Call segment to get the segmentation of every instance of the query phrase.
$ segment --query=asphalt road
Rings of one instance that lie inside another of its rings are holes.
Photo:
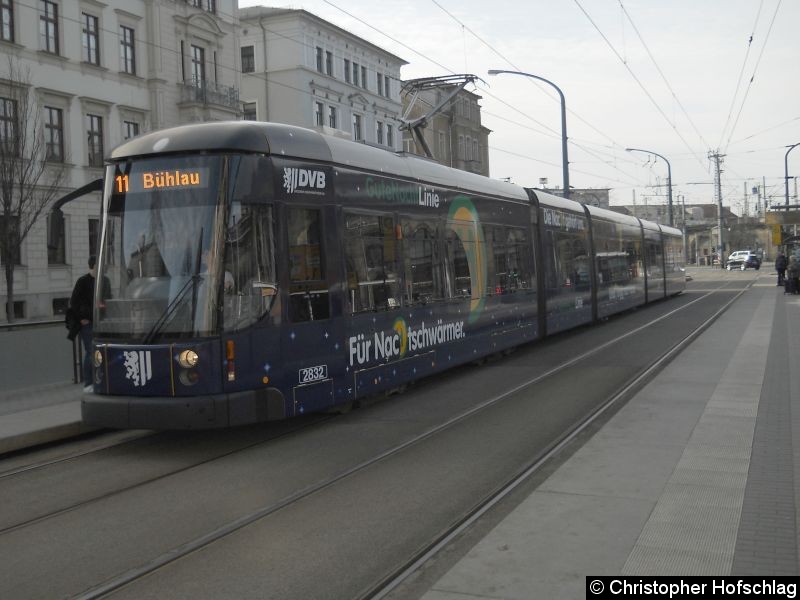
[[[219,432],[160,433],[5,477],[0,461],[0,556],[0,598],[45,598],[78,596],[111,581],[128,584],[110,593],[114,598],[357,598],[404,564],[559,439],[568,430],[722,306],[755,277],[754,272],[708,273],[692,282],[686,294],[526,348],[477,368],[472,364],[419,383],[408,392],[340,416],[321,416]],[[674,314],[532,385],[523,386],[535,376],[669,313]],[[497,401],[439,430],[435,428],[493,397]],[[429,435],[397,450],[426,431]]]

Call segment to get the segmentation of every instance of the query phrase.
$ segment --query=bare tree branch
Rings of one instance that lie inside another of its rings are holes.
[[[13,273],[24,241],[47,207],[61,192],[66,179],[65,163],[47,162],[47,148],[42,110],[35,91],[31,85],[30,69],[20,65],[19,57],[9,52],[4,70],[0,72],[0,251],[5,273],[7,298],[6,309],[8,321],[13,321]]]

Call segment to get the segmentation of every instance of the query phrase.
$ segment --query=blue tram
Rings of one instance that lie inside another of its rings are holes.
[[[422,159],[318,134],[310,130],[271,123],[233,122],[191,125],[154,132],[129,141],[113,151],[104,177],[103,224],[94,327],[94,391],[84,396],[81,413],[88,424],[105,427],[170,429],[224,427],[290,417],[346,404],[458,365],[681,292],[685,285],[680,231],[453,169]]]

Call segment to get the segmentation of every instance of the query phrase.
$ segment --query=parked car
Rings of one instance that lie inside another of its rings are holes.
[[[761,265],[761,260],[758,255],[753,254],[749,254],[742,263],[740,267],[742,271],[746,270],[748,268],[754,268],[755,270],[759,270]]]
[[[738,268],[743,271],[750,268],[760,269],[761,263],[760,257],[752,251],[735,251],[729,255],[726,266],[727,270],[731,270]]]

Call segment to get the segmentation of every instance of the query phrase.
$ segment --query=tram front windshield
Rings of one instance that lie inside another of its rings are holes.
[[[263,195],[268,187],[257,183],[256,157],[203,155],[139,159],[113,165],[107,171],[107,208],[102,249],[98,267],[97,303],[94,330],[96,336],[138,343],[151,343],[210,336],[250,324],[265,314],[276,291],[275,287],[272,212]]]

